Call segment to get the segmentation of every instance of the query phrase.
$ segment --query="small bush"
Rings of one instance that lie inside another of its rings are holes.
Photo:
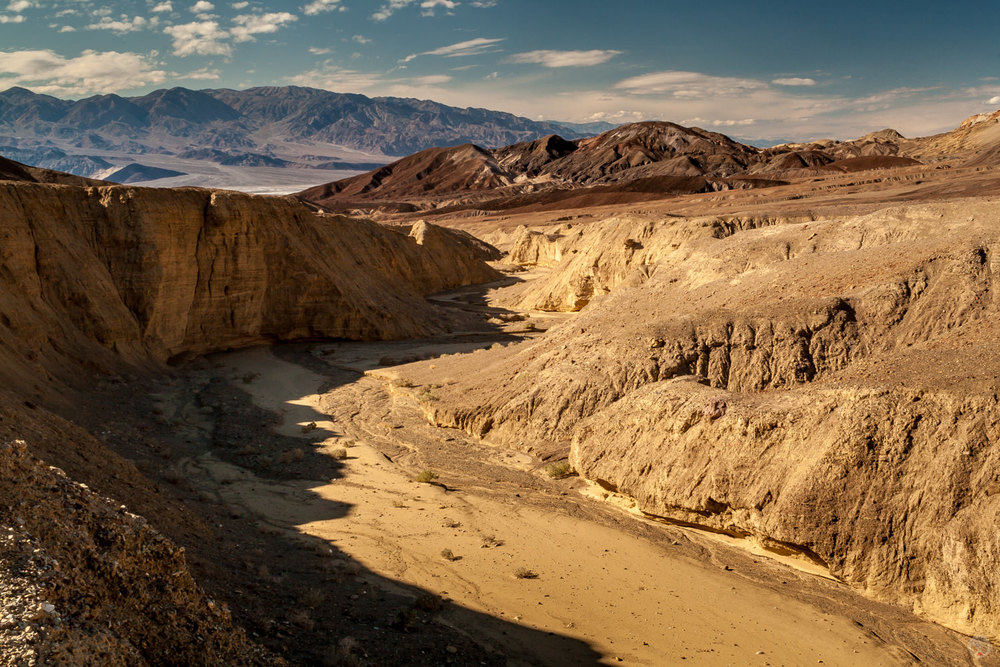
[[[340,448],[332,450],[331,455],[333,459],[340,460],[344,460],[348,458],[348,453],[346,448]]]
[[[454,554],[451,549],[446,548],[441,551],[441,556],[446,560],[454,562],[461,559],[461,557]]]
[[[523,567],[519,567],[514,571],[514,576],[519,579],[534,579],[538,578],[538,574],[531,570],[527,568]]]
[[[569,462],[565,461],[550,463],[545,469],[548,476],[554,479],[559,479],[571,476],[574,472]]]
[[[301,433],[305,434],[317,429],[317,425],[316,422],[311,422],[301,426]]]
[[[439,478],[439,474],[430,469],[425,469],[416,476],[415,480],[420,483],[430,483]]]

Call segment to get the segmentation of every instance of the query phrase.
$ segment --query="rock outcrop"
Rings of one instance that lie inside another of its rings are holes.
[[[701,218],[679,219],[623,218],[573,226],[550,236],[526,235],[518,245],[535,251],[518,255],[539,263],[560,258],[547,278],[508,297],[519,307],[581,312],[536,342],[475,355],[476,376],[435,390],[440,399],[424,406],[429,419],[516,448],[568,453],[576,471],[612,491],[632,497],[644,513],[749,538],[824,563],[835,576],[875,597],[909,605],[926,616],[964,632],[1000,636],[1000,598],[991,582],[1000,551],[996,528],[1000,510],[1000,357],[994,345],[1000,333],[1000,234],[993,222],[1000,213],[998,203],[970,200],[955,204],[902,207],[846,219]],[[435,360],[435,370],[406,371],[416,383],[455,376],[470,360],[462,356]]]
[[[4,604],[0,610],[0,665],[100,664],[107,665],[175,664],[180,665],[283,664],[249,641],[232,623],[228,610],[206,596],[188,574],[183,551],[121,505],[103,498],[32,456],[23,441],[0,442],[0,591]]]
[[[446,329],[452,322],[421,297],[454,286],[493,280],[499,276],[462,235],[426,225],[423,241],[369,222],[315,213],[295,200],[192,189],[172,191],[122,187],[68,187],[0,182],[0,217],[5,221],[0,251],[0,353],[4,360],[0,373],[8,387],[48,381],[51,376],[73,375],[82,367],[97,370],[121,361],[137,364],[272,341],[320,338],[387,339],[422,336]]]

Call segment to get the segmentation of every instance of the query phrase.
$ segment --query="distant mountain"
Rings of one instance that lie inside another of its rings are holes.
[[[806,144],[786,144],[762,149],[735,141],[726,135],[667,122],[653,121],[620,126],[594,137],[570,140],[554,135],[490,150],[473,144],[425,150],[369,172],[305,190],[299,197],[333,210],[448,211],[464,208],[496,210],[529,206],[537,209],[564,204],[571,197],[587,204],[632,202],[669,195],[788,184],[788,179],[876,169],[893,169],[918,165],[937,157],[919,151],[920,147],[941,139],[908,140],[893,130],[881,130],[847,142],[828,140]],[[1000,121],[992,118],[956,132],[1000,138]]]
[[[589,134],[569,124],[534,121],[507,113],[475,108],[455,108],[432,101],[386,97],[375,98],[302,87],[261,87],[244,90],[219,89],[198,91],[181,88],[158,90],[143,96],[127,98],[116,95],[100,95],[76,101],[65,100],[15,87],[0,93],[0,142],[23,151],[62,151],[60,168],[79,173],[94,173],[92,163],[65,161],[66,156],[79,157],[94,153],[190,155],[194,151],[218,151],[231,164],[250,166],[288,166],[309,167],[344,159],[331,153],[329,148],[351,149],[375,156],[406,155],[432,147],[473,143],[490,148],[526,141],[557,133],[572,139]],[[38,164],[53,159],[53,155],[18,153]]]
[[[136,162],[117,170],[110,174],[105,176],[105,180],[115,183],[122,184],[132,184],[164,178],[169,178],[187,175],[183,172],[159,168],[137,163]]]

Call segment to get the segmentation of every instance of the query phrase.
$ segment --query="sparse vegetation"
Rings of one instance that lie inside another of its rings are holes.
[[[538,578],[538,574],[530,569],[524,567],[520,567],[515,570],[514,575],[517,579],[534,579]]]
[[[561,479],[575,474],[572,467],[568,461],[561,461],[548,464],[545,469],[546,473],[550,478],[557,479]]]
[[[317,425],[316,422],[310,422],[301,426],[301,433],[305,434],[317,429]]]
[[[439,478],[439,474],[434,471],[430,469],[425,469],[418,474],[414,481],[421,483],[431,483],[435,480]]]
[[[460,560],[462,556],[458,556],[453,553],[451,549],[446,548],[441,551],[441,556],[446,560],[454,562]]]
[[[333,459],[340,460],[344,460],[348,458],[348,453],[346,448],[339,448],[331,451],[330,455]]]
[[[315,588],[311,588],[304,593],[301,599],[301,603],[305,606],[311,608],[315,608],[321,605],[325,599],[321,590]]]
[[[481,548],[490,548],[503,546],[504,542],[498,539],[494,535],[484,536]]]

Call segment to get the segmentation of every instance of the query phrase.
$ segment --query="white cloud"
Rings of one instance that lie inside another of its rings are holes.
[[[454,78],[448,75],[428,75],[426,76],[417,77],[407,80],[408,83],[415,85],[438,85],[449,82]]]
[[[85,29],[92,30],[108,30],[120,34],[138,31],[144,29],[148,23],[144,17],[137,16],[130,19],[124,16],[117,20],[104,16],[98,22],[87,25]]]
[[[18,13],[30,8],[38,6],[38,5],[30,0],[13,0],[7,5],[6,10],[11,12]]]
[[[254,35],[272,33],[277,32],[283,25],[297,20],[296,16],[287,12],[277,12],[264,14],[240,15],[233,18],[234,27],[229,31],[235,42],[254,41]]]
[[[816,80],[809,78],[789,77],[791,78],[778,78],[771,81],[772,84],[787,86],[812,86],[816,85]]]
[[[240,10],[245,8],[249,6],[249,2],[245,1],[235,2],[230,5],[233,9]]]
[[[452,9],[458,6],[460,3],[454,0],[423,0],[420,5],[422,9],[421,16],[432,17],[435,15],[435,8],[440,7],[445,8],[450,15]]]
[[[329,62],[320,67],[291,77],[287,77],[288,82],[297,85],[323,88],[328,90],[344,92],[354,92],[371,88],[382,81],[378,74],[365,73],[342,68]]]
[[[10,52],[0,51],[0,87],[22,85],[40,93],[68,96],[77,96],[96,93],[109,93],[143,86],[163,83],[166,77],[165,71],[155,69],[155,64],[149,57],[133,53],[84,51],[77,58],[66,58],[50,50],[25,50]]]
[[[211,12],[215,8],[214,4],[205,0],[199,0],[195,4],[190,7],[190,11],[197,14],[202,13]]]
[[[352,36],[352,40],[357,43],[362,44],[369,44],[372,40],[363,36],[358,34]]]
[[[323,47],[309,47],[308,50],[310,54],[317,55],[325,55],[330,53],[333,51],[329,48]]]
[[[995,105],[996,104],[1000,104],[1000,96],[994,96],[987,101],[987,104]]]
[[[25,21],[25,17],[22,15],[15,15],[11,16],[5,15],[0,15],[0,24],[13,23],[22,23]]]
[[[614,89],[625,90],[633,94],[666,94],[678,98],[701,98],[737,95],[746,92],[767,88],[767,84],[759,80],[730,77],[721,77],[686,71],[662,71],[631,77],[615,84]]]
[[[383,21],[389,18],[395,12],[409,5],[413,4],[416,0],[389,0],[389,2],[385,3],[379,10],[372,14],[371,18],[377,21]]]
[[[228,32],[220,28],[216,21],[201,21],[166,27],[163,32],[172,37],[173,43],[173,54],[179,56],[202,55],[231,55],[231,47],[223,42],[228,36]]]
[[[615,50],[579,50],[571,51],[537,50],[512,55],[507,61],[513,63],[537,63],[549,68],[570,67],[592,66],[604,63],[623,52]]]
[[[411,61],[418,57],[428,55],[432,55],[448,57],[461,57],[481,54],[488,51],[496,44],[504,40],[500,38],[486,39],[488,38],[477,38],[465,41],[417,54],[411,54],[399,61],[403,64]]]
[[[206,67],[195,70],[186,74],[177,75],[178,78],[192,80],[215,80],[220,78],[220,71],[217,69],[211,69]]]
[[[72,26],[68,25],[63,25],[65,26],[60,27],[58,31],[58,32],[62,33],[66,33],[75,32],[76,28]]]
[[[751,118],[738,120],[711,120],[700,118],[693,118],[680,121],[680,125],[695,126],[734,127],[748,126],[757,123],[756,119]]]
[[[307,15],[316,15],[320,13],[334,11],[345,11],[348,9],[341,4],[342,0],[316,0],[304,6],[302,11]]]
[[[469,3],[472,6],[478,8],[488,8],[493,7],[497,5],[497,0],[475,0]]]
[[[152,7],[150,11],[155,13],[168,12],[172,12],[173,8],[172,4],[169,0],[163,1],[165,2],[160,2]]]

